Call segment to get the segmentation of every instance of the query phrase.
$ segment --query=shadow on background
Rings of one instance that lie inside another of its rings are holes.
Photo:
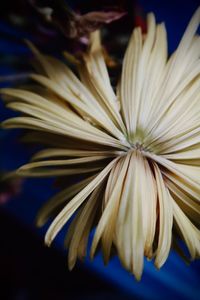
[[[128,299],[134,299],[120,292],[101,278],[96,276],[82,265],[80,265],[70,272],[68,271],[66,258],[53,248],[46,248],[38,237],[12,217],[12,218],[1,210],[0,213],[0,235],[1,239],[0,254],[0,300],[64,300],[68,299],[79,300],[113,299],[117,300]]]

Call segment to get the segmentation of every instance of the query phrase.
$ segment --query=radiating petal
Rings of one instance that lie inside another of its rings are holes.
[[[118,159],[119,158],[116,158],[105,167],[90,183],[73,198],[64,208],[53,221],[48,230],[45,237],[45,241],[47,245],[50,245],[52,241],[64,225],[78,208],[92,192],[103,180],[108,174]]]
[[[164,183],[161,172],[156,164],[154,164],[154,168],[157,186],[158,191],[159,213],[159,231],[158,246],[156,251],[156,255],[155,264],[157,268],[160,268],[165,262],[169,254],[169,253],[171,246],[172,235],[173,213],[171,199],[169,192]]]

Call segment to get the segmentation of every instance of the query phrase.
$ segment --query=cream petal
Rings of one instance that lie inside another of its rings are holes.
[[[109,255],[112,243],[114,232],[115,226],[115,222],[118,210],[121,192],[122,190],[124,178],[126,173],[130,158],[130,154],[126,155],[124,159],[123,158],[121,162],[119,161],[118,163],[122,163],[121,171],[115,186],[110,197],[100,220],[97,226],[95,234],[93,240],[91,248],[91,257],[93,257],[97,246],[104,232],[104,244],[106,241],[106,246],[103,248],[105,249],[107,248],[105,255],[107,257]],[[105,237],[106,234],[106,239]]]
[[[166,187],[162,177],[162,175],[157,165],[155,164],[154,163],[154,168],[157,186],[158,191],[159,213],[159,231],[158,246],[156,252],[155,264],[157,268],[160,268],[165,262],[169,254],[170,248],[171,248],[172,232],[173,216],[173,212],[171,200],[171,197],[167,188]]]
[[[76,227],[74,229],[69,246],[68,257],[68,261],[69,269],[71,270],[74,266],[76,262],[78,254],[79,255],[83,255],[85,251],[86,247],[86,246],[83,242],[82,237],[86,235],[84,234],[89,233],[95,217],[97,209],[99,208],[99,201],[101,198],[104,185],[102,182],[92,193],[81,211],[80,215],[78,215],[78,219],[76,223]],[[87,238],[84,238],[84,242],[87,242]],[[81,251],[79,251],[80,243],[81,245]]]
[[[118,158],[116,158],[105,167],[91,182],[74,197],[64,208],[53,221],[48,230],[45,237],[45,241],[47,245],[50,245],[52,241],[61,229],[73,214],[78,208],[92,192],[103,180],[108,174],[111,170],[115,163],[117,162]]]
[[[144,163],[140,154],[134,151],[132,154],[130,163],[127,171],[120,203],[119,211],[117,219],[116,228],[116,244],[119,255],[123,265],[130,271],[134,274],[137,280],[140,280],[143,269],[143,263],[145,236],[145,232],[143,226],[143,219],[144,215],[143,206],[144,203],[142,198],[145,194],[140,192],[141,183],[144,177]]]
[[[44,225],[51,216],[56,214],[58,209],[66,203],[71,199],[93,179],[97,175],[94,175],[81,181],[64,189],[51,198],[42,206],[37,214],[36,219],[36,225],[40,227]]]
[[[200,235],[197,235],[196,228],[195,230],[194,226],[182,211],[173,199],[172,198],[173,210],[174,218],[176,222],[176,227],[177,225],[182,235],[190,253],[192,259],[199,255],[200,249]]]

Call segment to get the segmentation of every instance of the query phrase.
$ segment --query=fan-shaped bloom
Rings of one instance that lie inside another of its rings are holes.
[[[88,237],[92,228],[96,227],[91,249],[91,258],[100,242],[105,262],[108,262],[112,247],[116,250],[122,264],[139,279],[142,273],[144,256],[155,261],[156,267],[160,268],[165,262],[173,245],[181,252],[179,238],[184,239],[192,259],[200,255],[200,232],[198,228],[200,223],[200,64],[200,37],[196,35],[200,20],[200,8],[192,18],[176,51],[168,58],[165,24],[156,25],[154,15],[150,13],[147,18],[147,33],[143,35],[140,28],[134,29],[124,57],[121,77],[115,93],[111,85],[103,55],[98,31],[92,34],[90,48],[83,56],[83,61],[77,65],[78,76],[74,73],[62,62],[56,59],[42,54],[30,45],[40,65],[41,72],[30,77],[40,85],[34,85],[30,90],[14,89],[5,89],[1,91],[9,108],[19,111],[24,115],[4,121],[4,126],[8,128],[24,128],[32,130],[28,138],[50,146],[34,155],[31,162],[21,167],[17,172],[21,176],[39,177],[48,176],[63,176],[62,184],[67,180],[66,176],[82,174],[81,180],[66,188],[52,198],[41,210],[37,218],[38,225],[44,224],[48,218],[56,215],[46,234],[45,241],[49,245],[68,220],[76,212],[68,230],[66,244],[69,250],[68,255],[69,268],[73,267],[77,259],[85,256]]]

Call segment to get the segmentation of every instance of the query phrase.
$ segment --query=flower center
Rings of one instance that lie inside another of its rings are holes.
[[[137,150],[141,152],[144,152],[142,151],[147,152],[153,152],[151,150],[146,147],[145,146],[143,143],[139,142],[134,142],[136,143],[131,143],[131,150]]]
[[[130,146],[130,150],[137,150],[141,152],[154,152],[151,146],[151,138],[153,138],[149,136],[148,139],[147,139],[145,130],[141,129],[142,128],[137,128],[136,132],[131,136],[128,136],[127,141],[128,141]]]

